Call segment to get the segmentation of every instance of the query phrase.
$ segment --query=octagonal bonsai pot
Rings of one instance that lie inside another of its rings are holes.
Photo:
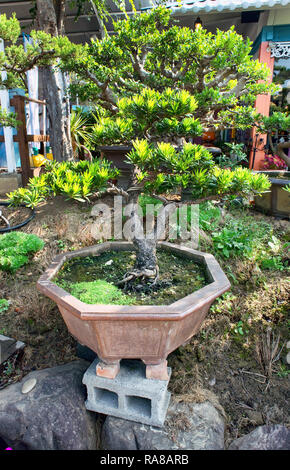
[[[193,259],[197,262],[204,265],[208,282],[208,285],[169,305],[150,306],[142,305],[131,306],[121,305],[99,305],[85,304],[54,283],[53,279],[66,261],[74,257],[87,256],[93,256],[106,251],[134,250],[132,242],[107,242],[98,245],[59,255],[55,259],[38,281],[37,286],[38,290],[56,302],[70,333],[82,344],[95,351],[100,360],[96,373],[101,376],[114,378],[119,371],[120,360],[125,358],[140,359],[146,364],[146,377],[167,380],[167,355],[189,340],[192,336],[197,333],[213,301],[230,288],[230,283],[220,266],[212,255],[174,244],[165,242],[158,242],[158,249],[168,250],[175,254]]]

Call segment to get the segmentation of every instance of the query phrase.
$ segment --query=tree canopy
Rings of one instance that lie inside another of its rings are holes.
[[[252,58],[251,53],[251,40],[245,39],[235,31],[233,27],[226,31],[217,30],[216,35],[203,28],[192,29],[174,24],[171,19],[169,10],[161,6],[150,11],[125,20],[114,23],[115,34],[94,40],[84,46],[71,46],[67,43],[61,52],[63,69],[75,73],[78,81],[73,87],[81,99],[87,99],[100,104],[115,114],[119,111],[120,98],[130,97],[147,87],[160,93],[169,88],[176,90],[185,90],[195,98],[197,104],[194,114],[205,128],[220,128],[224,125],[233,125],[243,128],[250,126],[256,116],[253,112],[253,105],[258,94],[263,93],[273,93],[278,87],[269,83],[270,71],[267,66]]]

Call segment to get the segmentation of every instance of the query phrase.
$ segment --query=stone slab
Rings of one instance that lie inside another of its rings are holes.
[[[285,426],[276,424],[274,425],[268,425],[260,426],[250,433],[239,438],[233,441],[229,446],[229,450],[290,450],[290,430]]]
[[[88,410],[154,426],[162,427],[164,423],[171,396],[167,389],[169,381],[152,379],[146,379],[146,366],[141,361],[135,360],[122,360],[119,374],[113,379],[96,376],[96,367],[100,359],[96,358],[84,375],[83,382],[87,386],[88,397],[86,403],[86,407]],[[170,379],[171,369],[168,368],[168,374]]]
[[[15,340],[15,339],[2,335],[0,335],[0,364],[1,364],[7,360],[11,355],[25,347],[25,345],[23,342]]]
[[[105,450],[120,450],[125,451],[132,450],[136,451],[143,450],[159,450],[163,451],[182,450],[224,450],[224,442],[225,420],[220,411],[211,402],[196,403],[192,402],[188,403],[176,402],[173,396],[168,409],[164,427],[162,429],[110,416],[106,417],[102,430],[102,435],[101,448]]]
[[[86,389],[82,384],[83,375],[89,366],[88,362],[79,360],[56,367],[38,370],[29,373],[19,382],[11,384],[0,391],[0,435],[7,445],[14,450],[97,450],[98,442],[101,426],[95,413],[88,412],[85,407]]]

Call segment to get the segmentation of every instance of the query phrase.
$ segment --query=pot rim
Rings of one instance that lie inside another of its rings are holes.
[[[213,255],[195,250],[184,246],[166,242],[158,242],[157,246],[162,249],[179,253],[194,259],[198,262],[205,265],[208,278],[211,282],[207,285],[189,295],[178,300],[169,305],[139,305],[87,304],[79,300],[68,292],[51,281],[65,262],[72,258],[92,255],[110,250],[121,251],[127,250],[134,251],[133,243],[124,241],[117,242],[106,242],[71,252],[64,253],[57,256],[39,279],[37,283],[37,288],[40,292],[53,300],[60,306],[68,310],[74,315],[84,320],[155,320],[162,320],[173,321],[180,320],[198,310],[202,307],[213,302],[219,296],[230,288],[230,282]]]

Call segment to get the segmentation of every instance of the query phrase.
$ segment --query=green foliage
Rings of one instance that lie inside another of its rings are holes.
[[[74,74],[74,91],[85,101],[97,102],[112,112],[120,111],[124,100],[142,92],[146,89],[160,93],[169,88],[176,94],[187,91],[191,94],[197,104],[193,117],[206,127],[219,127],[226,123],[243,128],[251,127],[252,121],[258,117],[253,106],[257,95],[263,93],[272,93],[278,90],[278,86],[268,83],[270,72],[267,66],[252,58],[251,53],[251,41],[245,39],[232,28],[227,31],[218,30],[214,35],[203,28],[193,29],[170,23],[170,10],[165,7],[159,6],[147,12],[114,23],[115,34],[94,40],[84,46],[76,45],[60,39],[55,47],[61,59],[61,68]],[[138,112],[143,121],[158,112],[158,99],[156,95],[152,102],[142,103],[130,103],[135,117]],[[171,122],[163,122],[157,132],[167,132],[167,128],[172,126]],[[189,122],[183,123],[188,132]],[[178,114],[177,106],[173,114]]]
[[[111,164],[105,160],[100,161],[96,159],[94,162],[83,161],[75,162],[65,162],[59,163],[54,161],[47,163],[45,167],[46,172],[38,177],[31,178],[27,187],[18,189],[12,192],[7,195],[9,200],[12,205],[18,205],[22,203],[32,208],[37,206],[41,202],[51,195],[63,194],[67,199],[73,199],[82,202],[88,201],[96,192],[105,190],[108,180],[113,179],[118,175],[118,170],[111,168]]]
[[[226,143],[225,145],[228,147],[229,151],[229,155],[223,154],[219,157],[218,157],[217,161],[220,167],[223,168],[228,168],[232,169],[240,165],[241,163],[242,162],[247,160],[247,154],[243,151],[244,149],[244,144],[242,143],[238,144],[234,143]]]
[[[228,217],[225,222],[225,226],[221,230],[211,233],[215,252],[224,258],[237,257],[241,258],[248,257],[248,258],[253,257],[258,244],[268,243],[268,237],[271,232],[271,225],[262,222],[258,223],[253,222],[253,220],[246,217],[236,219],[231,217]]]
[[[138,203],[142,210],[144,217],[146,214],[146,206],[151,205],[149,206],[154,206],[154,213],[155,217],[158,213],[158,209],[162,206],[162,203],[157,199],[148,195],[145,195],[143,194],[139,197],[138,202]],[[148,215],[148,210],[147,213]]]
[[[221,218],[221,212],[219,208],[210,202],[208,201],[199,205],[199,220],[200,228],[206,231],[211,231],[216,229],[219,222]]]
[[[263,221],[255,221],[252,216],[246,215],[239,210],[235,210],[231,213],[227,214],[221,227],[213,212],[213,222],[204,225],[203,219],[206,215],[209,209],[209,215],[213,209],[209,207],[202,208],[201,204],[200,217],[200,227],[207,232],[213,243],[214,254],[226,260],[231,259],[248,259],[255,262],[257,272],[264,271],[285,271],[289,270],[286,259],[285,254],[288,248],[288,243],[283,244],[279,238],[275,236],[272,225]],[[232,272],[229,265],[227,275],[232,278],[233,282],[237,283],[235,276]]]
[[[265,244],[259,252],[257,257],[257,261],[259,265],[262,270],[272,270],[283,271],[289,269],[283,261],[282,256],[283,250],[289,249],[289,243],[282,244],[280,240],[270,232],[270,236],[268,240],[267,240]]]
[[[278,112],[274,112],[271,116],[267,117],[263,117],[263,119],[261,125],[261,130],[268,132],[277,131],[289,131],[290,127],[290,115],[286,115],[285,113]]]
[[[93,140],[96,145],[104,144],[129,143],[136,138],[147,138],[152,141],[161,140],[165,137],[167,138],[180,137],[193,137],[202,133],[202,127],[198,120],[192,116],[197,107],[196,99],[185,90],[178,91],[167,88],[162,92],[147,88],[144,88],[141,92],[130,97],[126,97],[119,100],[117,104],[119,110],[118,114],[111,118],[107,117],[102,119],[96,123],[92,130],[92,136]]]
[[[270,270],[281,271],[285,270],[285,265],[283,264],[281,256],[276,256],[262,255],[259,259],[259,263],[262,270]]]
[[[3,81],[0,78],[0,84],[8,87],[17,86],[21,83],[25,83],[25,72],[36,65],[43,66],[55,61],[60,50],[61,39],[54,38],[42,31],[32,31],[31,35],[35,41],[34,44],[28,44],[25,51],[24,45],[17,45],[17,41],[21,31],[20,24],[14,13],[9,19],[4,13],[0,17],[0,36],[6,43],[5,52],[0,52],[0,66],[1,70],[6,71],[8,75],[7,80]]]
[[[0,314],[3,313],[9,309],[9,303],[6,299],[0,298]]]
[[[144,192],[149,193],[164,193],[172,191],[182,187],[187,188],[191,191],[193,200],[203,199],[215,195],[219,198],[227,194],[248,194],[252,192],[259,194],[270,188],[270,183],[267,176],[263,174],[254,174],[249,170],[238,167],[233,171],[226,169],[221,169],[215,165],[211,155],[205,147],[189,143],[185,143],[183,147],[179,150],[169,143],[162,142],[155,145],[149,144],[147,140],[136,140],[133,144],[133,149],[127,156],[127,160],[139,169],[139,181],[143,183]]]
[[[247,334],[248,334],[249,331],[246,325],[246,322],[243,322],[241,319],[236,325],[233,330],[235,334],[240,335],[238,336],[243,336]]]
[[[76,158],[79,152],[82,148],[90,146],[91,139],[91,135],[90,128],[88,125],[88,118],[86,114],[81,111],[83,110],[79,109],[76,111],[72,111],[70,115],[70,127],[72,143],[73,151]]]
[[[18,127],[20,121],[17,121],[15,113],[10,113],[0,108],[0,126],[14,127]]]
[[[35,177],[36,181],[35,182],[35,186],[31,178],[28,187],[23,188],[21,187],[14,191],[7,194],[9,202],[13,205],[17,206],[24,203],[26,207],[33,209],[38,205],[45,200],[45,196],[47,195],[47,188],[44,184],[42,185],[38,185],[37,180],[40,179],[42,183],[44,183],[43,178],[39,177]]]
[[[35,253],[43,248],[44,242],[40,238],[33,234],[28,234],[21,232],[11,232],[0,236],[0,269],[3,270],[13,272],[28,262],[29,258],[28,255]]]
[[[287,378],[289,376],[290,372],[289,366],[285,364],[281,363],[280,362],[279,370],[277,372],[277,376],[281,378]]]
[[[71,294],[83,302],[89,304],[106,304],[129,305],[134,302],[134,297],[124,294],[121,289],[110,283],[103,280],[97,280],[90,282],[83,282],[67,285],[64,287],[68,288]]]
[[[6,14],[1,14],[0,17],[0,30],[1,32],[0,37],[5,41],[9,41],[13,44],[15,44],[18,39],[18,38],[21,33],[21,29],[20,24],[16,17],[16,13],[12,13],[14,14],[9,18],[7,18]]]
[[[286,192],[290,193],[290,184],[286,185],[284,188],[283,186],[283,190],[288,191]]]

